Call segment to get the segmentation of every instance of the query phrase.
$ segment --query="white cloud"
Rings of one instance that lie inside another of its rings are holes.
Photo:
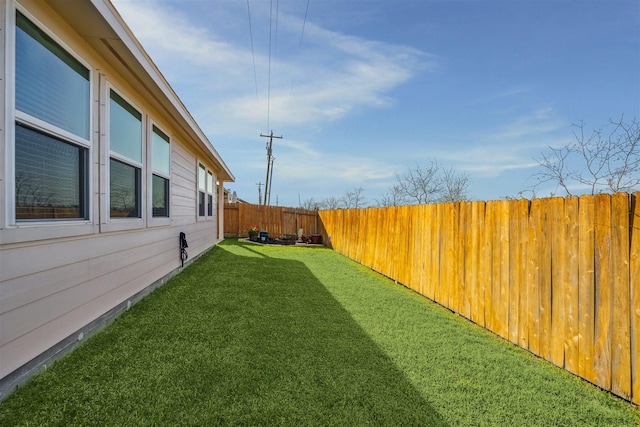
[[[459,171],[468,173],[474,176],[495,177],[510,171],[535,168],[539,164],[535,159],[549,146],[565,145],[570,134],[568,124],[559,119],[551,108],[544,108],[516,118],[495,130],[490,130],[482,134],[472,136],[473,141],[467,140],[462,143],[465,149],[459,149],[447,147],[439,147],[432,155],[444,164],[451,164]]]
[[[294,126],[313,126],[343,118],[360,108],[384,107],[394,103],[388,94],[392,89],[406,82],[419,72],[436,67],[436,58],[413,48],[372,41],[327,30],[311,22],[306,23],[303,48],[286,51],[281,47],[269,58],[267,53],[257,49],[253,58],[250,44],[245,41],[222,41],[214,25],[205,27],[194,25],[197,21],[181,10],[169,8],[170,3],[155,3],[153,8],[143,2],[116,0],[115,5],[167,77],[205,131],[221,135],[245,134],[247,128],[262,128],[269,121],[279,127]],[[279,46],[285,45],[283,39],[298,40],[301,22],[299,17],[280,15]],[[249,26],[245,15],[236,17],[239,26]],[[256,97],[256,79],[258,84],[258,97]]]
[[[499,141],[514,142],[520,142],[524,140],[538,139],[542,136],[559,130],[566,127],[566,123],[556,117],[552,108],[544,108],[533,112],[525,116],[518,117],[513,121],[504,126],[496,132],[486,137],[492,139]]]

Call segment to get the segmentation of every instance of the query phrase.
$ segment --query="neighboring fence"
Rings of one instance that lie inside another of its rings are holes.
[[[395,207],[320,211],[325,242],[341,253],[397,281],[527,350],[625,399],[640,404],[640,217],[639,194],[620,194],[546,199],[452,203]]]
[[[261,230],[265,230],[269,232],[269,237],[282,237],[285,235],[297,235],[298,229],[302,229],[304,235],[318,234],[318,224],[319,226],[318,212],[294,208],[248,204],[242,203],[237,203],[233,204],[225,204],[224,209],[224,237],[247,237],[249,227],[256,225]]]

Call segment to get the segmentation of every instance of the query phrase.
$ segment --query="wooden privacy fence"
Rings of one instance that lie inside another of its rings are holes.
[[[256,225],[261,230],[265,230],[269,232],[269,237],[282,237],[285,235],[296,235],[299,228],[302,228],[304,236],[318,233],[318,212],[294,208],[248,204],[242,203],[225,204],[224,209],[224,237],[247,237],[249,227]]]
[[[638,203],[639,194],[618,194],[545,199],[450,203],[379,208],[320,211],[324,238],[335,250],[395,280],[531,352],[625,399],[640,405],[640,207]]]

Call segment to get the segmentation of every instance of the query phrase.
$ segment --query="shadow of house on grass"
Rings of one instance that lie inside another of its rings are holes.
[[[207,277],[206,285],[216,289],[216,320],[220,336],[218,354],[227,354],[226,367],[233,373],[224,394],[229,403],[240,399],[244,408],[236,414],[245,423],[296,423],[312,417],[320,425],[447,425],[388,357],[302,262],[286,259],[271,258],[247,245],[221,245],[216,248],[216,258],[226,265],[238,263],[239,267],[227,272],[226,279],[219,276],[214,263],[209,263],[212,271],[196,273],[200,277]]]

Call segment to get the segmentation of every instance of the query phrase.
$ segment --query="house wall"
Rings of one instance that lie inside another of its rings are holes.
[[[2,201],[0,219],[0,399],[38,367],[28,365],[47,363],[41,355],[57,353],[56,349],[83,337],[82,331],[118,307],[124,307],[151,286],[157,285],[180,269],[179,232],[187,235],[189,257],[193,259],[213,246],[219,240],[218,229],[222,220],[217,195],[213,194],[213,215],[198,216],[197,196],[198,190],[197,176],[198,166],[202,164],[218,178],[225,172],[210,153],[195,145],[166,111],[160,111],[142,86],[120,74],[44,1],[19,1],[22,11],[52,32],[62,44],[80,57],[91,69],[91,88],[93,103],[91,115],[90,192],[89,219],[85,221],[45,221],[26,223],[11,220],[13,184],[11,173],[13,160],[12,143],[14,122],[12,79],[1,78],[5,124],[0,132],[0,160],[5,167],[0,176],[0,197]],[[171,139],[170,218],[153,218],[151,214],[149,151],[144,151],[142,218],[129,219],[109,218],[107,169],[109,165],[109,152],[105,133],[108,87],[113,87],[143,112],[143,127],[149,135],[152,123],[158,125]],[[7,34],[0,60],[8,65],[1,70],[10,75],[13,71],[12,40],[14,8],[12,0],[0,0],[1,38]]]

